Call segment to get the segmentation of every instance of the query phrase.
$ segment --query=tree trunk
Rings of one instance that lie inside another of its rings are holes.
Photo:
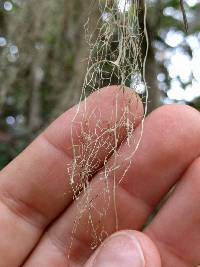
[[[58,103],[53,113],[52,118],[54,118],[75,104],[79,102],[83,86],[83,84],[87,68],[88,59],[89,53],[89,48],[86,42],[84,26],[89,15],[90,23],[94,26],[98,19],[99,13],[98,4],[93,5],[93,10],[88,11],[92,0],[79,0],[78,2],[73,1],[69,1],[67,5],[69,10],[68,9],[69,16],[67,22],[67,28],[68,26],[67,35],[68,41],[71,45],[72,50],[75,58],[73,64],[73,70],[67,82],[66,87],[60,95]],[[76,18],[76,20],[73,19]]]
[[[154,48],[152,46],[152,40],[149,35],[149,39],[150,43],[146,65],[146,79],[147,85],[149,89],[148,108],[148,113],[152,112],[155,109],[161,105],[161,95],[160,91],[158,87],[157,76],[157,66],[155,58]]]
[[[148,96],[148,101],[147,105],[148,109],[148,113],[152,112],[155,109],[161,104],[161,100],[160,99],[161,95],[160,91],[158,87],[157,76],[157,67],[153,45],[152,43],[154,39],[153,40],[154,35],[153,28],[152,30],[149,26],[149,19],[147,16],[146,21],[146,29],[143,28],[145,28],[144,21],[144,10],[145,6],[144,0],[140,0],[140,24],[142,32],[147,29],[149,47],[148,48],[148,52],[145,69],[145,79],[147,84],[149,97]],[[144,37],[142,44],[142,54],[143,60],[146,53],[147,45],[147,39],[146,41]]]

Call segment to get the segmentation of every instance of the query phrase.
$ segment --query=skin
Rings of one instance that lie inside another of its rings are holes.
[[[186,105],[171,105],[159,108],[150,114],[145,120],[143,137],[133,161],[124,179],[116,188],[116,194],[119,223],[119,230],[125,230],[126,235],[133,236],[139,240],[146,259],[146,267],[193,267],[198,265],[200,261],[200,163],[200,144],[199,140],[200,132],[200,113]],[[49,126],[36,140],[5,168],[0,173],[0,267],[37,267],[91,266],[98,250],[92,251],[90,245],[90,236],[85,229],[88,219],[87,210],[82,217],[78,228],[74,235],[73,246],[70,245],[71,235],[77,210],[77,203],[73,201],[73,196],[66,167],[71,164],[73,159],[71,139],[71,124],[76,110],[76,106],[65,113]],[[125,105],[132,99],[130,108],[135,117],[130,116],[130,120],[134,120],[135,125],[134,141],[132,138],[129,145],[124,141],[126,134],[123,128],[118,129],[119,136],[118,161],[121,167],[116,172],[116,179],[120,179],[122,173],[127,166],[124,160],[133,150],[141,131],[142,105],[138,97],[133,94],[131,90],[126,89],[124,94],[119,93],[118,87],[103,88],[97,97],[96,93],[89,97],[87,107],[88,114],[97,107],[96,114],[92,115],[87,123],[88,131],[93,132],[95,128],[95,123],[99,114],[98,109],[102,111],[101,118],[104,127],[114,125],[119,120]],[[103,190],[104,183],[99,179],[101,174],[98,170],[92,169],[93,175],[91,181],[91,198],[98,209],[105,205],[102,198],[97,194]],[[152,222],[143,230],[143,225],[153,210],[168,191],[175,186],[173,192]],[[112,204],[104,223],[110,234],[116,232],[114,211]],[[119,107],[117,118],[110,116],[117,96]],[[107,155],[103,148],[98,155],[103,167],[104,160]],[[114,164],[114,157],[110,156],[107,163],[110,167]],[[93,212],[94,224],[98,224],[97,214]],[[83,120],[81,111],[77,118],[77,122]],[[78,202],[84,201],[84,195],[80,195]],[[70,247],[70,257],[65,256]],[[75,131],[80,132],[78,122]],[[83,103],[80,109],[84,109]],[[114,142],[111,135],[111,142]],[[112,175],[109,179],[113,179]]]

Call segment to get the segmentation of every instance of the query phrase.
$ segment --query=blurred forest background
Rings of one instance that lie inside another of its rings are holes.
[[[99,11],[92,6],[92,0],[10,0],[0,0],[0,169],[12,159],[45,127],[56,117],[74,104],[78,102],[86,69],[88,50],[85,40],[84,26],[91,8],[93,8],[91,14],[93,21],[99,17]],[[179,0],[146,0],[148,5],[148,13],[147,22],[150,46],[146,68],[146,78],[150,93],[149,104],[149,112],[161,104],[170,104],[175,102],[186,103],[200,110],[200,0],[188,0],[184,1],[189,27],[188,33],[185,32],[182,13]],[[137,88],[138,93],[143,93],[143,85]],[[141,17],[143,12],[141,4]],[[120,0],[122,5],[125,0]]]

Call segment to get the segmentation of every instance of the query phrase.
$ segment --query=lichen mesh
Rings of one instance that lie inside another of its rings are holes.
[[[83,219],[85,230],[90,236],[91,242],[91,249],[95,249],[110,233],[110,229],[107,229],[106,221],[109,214],[110,209],[114,209],[114,217],[115,230],[118,230],[118,213],[116,201],[116,186],[124,179],[142,137],[144,117],[142,120],[140,136],[135,142],[132,152],[124,160],[126,166],[121,173],[120,177],[116,177],[115,173],[120,167],[118,149],[120,136],[118,131],[119,127],[125,129],[126,135],[126,140],[123,140],[128,146],[130,141],[134,139],[134,134],[135,126],[133,117],[136,115],[131,113],[130,109],[131,99],[126,103],[119,120],[116,119],[118,110],[118,104],[117,97],[112,111],[111,120],[116,121],[112,127],[104,124],[101,114],[101,110],[94,107],[94,110],[88,112],[86,95],[92,92],[96,92],[98,97],[98,92],[100,88],[112,85],[118,85],[119,92],[124,93],[126,85],[136,91],[140,88],[144,88],[144,95],[145,116],[147,109],[147,100],[148,96],[147,87],[145,81],[145,67],[146,55],[142,55],[141,46],[145,36],[148,50],[148,41],[146,27],[146,14],[147,8],[145,2],[143,12],[141,13],[141,0],[99,0],[98,2],[93,1],[90,8],[92,13],[92,7],[98,3],[99,13],[98,21],[94,25],[94,21],[90,25],[90,17],[85,25],[86,39],[90,50],[88,61],[87,71],[83,85],[81,98],[82,104],[77,106],[77,111],[74,117],[71,131],[71,135],[73,151],[73,163],[68,166],[68,171],[76,205],[77,205],[77,212],[72,233],[71,250],[74,238]],[[97,123],[91,132],[87,123],[91,119]],[[95,189],[91,180],[93,173],[97,173]],[[103,162],[99,157],[103,150],[107,152]],[[111,157],[112,164],[108,164],[108,159]],[[75,131],[78,123],[79,132]],[[143,16],[143,20],[141,24],[141,16]],[[144,29],[141,29],[141,25],[144,25]],[[83,217],[86,217],[86,224]],[[80,107],[84,105],[84,110]]]

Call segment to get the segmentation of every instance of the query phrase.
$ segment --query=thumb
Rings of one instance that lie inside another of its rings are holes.
[[[144,234],[140,232],[128,230],[129,231],[121,231],[114,234],[104,241],[104,242],[94,253],[84,267],[161,267],[161,260],[157,249],[151,240]]]

